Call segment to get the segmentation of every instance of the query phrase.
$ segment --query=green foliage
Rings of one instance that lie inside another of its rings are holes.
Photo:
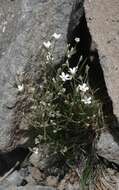
[[[40,79],[43,82],[37,86],[34,85],[35,91],[34,89],[33,99],[34,99],[32,107],[31,119],[29,121],[29,125],[37,129],[39,134],[37,138],[37,142],[50,144],[56,152],[61,152],[64,156],[69,157],[69,155],[75,156],[75,153],[78,147],[79,152],[87,151],[88,147],[92,142],[94,137],[95,129],[97,129],[99,125],[99,103],[95,100],[91,91],[88,85],[87,78],[87,73],[84,78],[80,75],[79,71],[81,71],[80,62],[77,67],[69,68],[69,61],[71,57],[75,52],[75,48],[69,49],[69,45],[67,46],[65,63],[63,63],[56,71],[53,67],[54,63],[54,58],[53,51],[55,47],[55,40],[51,42],[45,42],[41,52],[42,62],[40,69],[42,72]]]
[[[88,79],[88,67],[84,69],[85,61],[82,65],[82,55],[77,66],[77,67],[70,68],[70,59],[76,52],[76,48],[77,47],[72,48],[67,44],[66,54],[66,58],[64,62],[57,69],[54,67],[55,63],[55,57],[54,52],[56,40],[60,37],[60,35],[54,34],[52,41],[44,42],[42,47],[40,51],[40,63],[37,72],[37,82],[31,78],[30,74],[24,73],[24,81],[18,85],[19,95],[19,102],[20,102],[17,106],[17,110],[23,110],[23,113],[19,120],[17,119],[17,125],[19,125],[21,118],[25,118],[24,121],[30,128],[35,130],[33,137],[37,135],[35,140],[36,144],[36,153],[38,153],[37,147],[42,143],[48,144],[48,148],[50,146],[53,153],[60,153],[64,157],[66,161],[71,167],[80,162],[79,166],[80,180],[83,188],[91,178],[93,170],[91,159],[92,155],[92,145],[96,132],[102,123],[101,117],[100,104],[94,97],[93,93],[89,87],[87,77]],[[78,37],[76,40],[76,46],[79,42]],[[84,70],[87,72],[82,76]],[[17,114],[19,118],[19,111]]]

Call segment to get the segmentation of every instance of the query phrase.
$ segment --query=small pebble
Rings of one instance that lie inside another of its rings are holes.
[[[53,187],[57,187],[58,183],[58,178],[53,176],[48,176],[46,180],[47,181],[47,185]]]

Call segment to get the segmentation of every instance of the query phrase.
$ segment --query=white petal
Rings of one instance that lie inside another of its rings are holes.
[[[59,77],[63,80],[62,81],[66,82],[64,81],[71,80],[71,76],[69,74],[65,74],[63,71]]]
[[[91,104],[91,97],[85,97],[80,101],[84,102],[84,104]]]
[[[54,33],[52,36],[56,39],[59,39],[61,36],[61,34]]]
[[[72,67],[74,68],[69,68],[69,70],[71,74],[71,75],[75,75],[77,70],[77,67]]]
[[[24,85],[22,84],[20,85],[18,85],[18,91],[21,92],[24,90]]]
[[[80,42],[80,38],[76,37],[75,40],[75,42],[79,43]]]
[[[47,48],[49,48],[51,46],[51,42],[49,41],[47,42],[43,42],[43,45]]]

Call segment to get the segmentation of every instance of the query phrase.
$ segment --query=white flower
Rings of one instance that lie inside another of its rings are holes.
[[[69,71],[73,77],[75,75],[77,71],[77,67],[72,67],[74,68],[69,68]]]
[[[86,95],[81,101],[85,103],[83,104],[91,104],[91,97],[86,97]]]
[[[66,82],[64,81],[71,80],[71,76],[69,74],[65,74],[63,71],[60,76],[60,77],[62,80],[62,81]]]
[[[34,154],[38,154],[39,153],[39,149],[36,147],[34,147],[33,150]]]
[[[43,44],[45,47],[45,48],[49,49],[51,45],[51,42],[49,41],[45,42],[43,42]]]
[[[85,92],[89,90],[89,88],[86,83],[83,83],[83,85],[78,85],[77,90],[77,92],[79,88],[82,92]]]
[[[59,39],[61,36],[61,34],[54,33],[52,36],[56,39]]]
[[[24,88],[24,85],[22,83],[20,86],[20,84],[16,87],[18,87],[18,90],[19,92],[23,92]]]
[[[75,40],[76,43],[79,43],[80,42],[80,38],[76,37]]]

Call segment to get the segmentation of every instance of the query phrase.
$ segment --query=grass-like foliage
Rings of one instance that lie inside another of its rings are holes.
[[[26,124],[33,129],[35,128],[37,132],[36,145],[36,152],[38,155],[37,147],[42,143],[48,144],[53,152],[54,153],[60,153],[66,160],[70,165],[74,165],[76,162],[81,175],[80,181],[84,187],[86,182],[90,181],[90,177],[93,170],[92,165],[92,144],[97,130],[100,126],[100,103],[94,98],[93,93],[90,88],[88,84],[88,67],[84,66],[82,56],[80,54],[80,59],[76,67],[71,67],[71,61],[72,55],[76,54],[76,47],[70,47],[70,45],[67,45],[64,62],[60,64],[60,65],[57,69],[54,67],[55,63],[55,53],[54,55],[55,45],[60,38],[60,34],[54,33],[51,40],[47,42],[44,42],[42,47],[40,51],[40,67],[37,69],[40,70],[37,83],[31,81],[30,83],[26,76],[26,78],[23,84],[18,85],[18,89],[21,95],[23,95],[24,105],[22,102],[22,108],[24,111],[23,117],[27,118]],[[77,46],[81,39],[75,38],[76,46]],[[21,110],[21,103],[19,106]]]
[[[44,43],[41,51],[42,63],[40,66],[42,72],[40,77],[41,83],[40,85],[33,88],[35,88],[33,96],[32,115],[31,119],[29,120],[30,126],[37,129],[39,134],[37,138],[37,142],[50,144],[55,152],[60,152],[69,159],[70,156],[75,157],[76,150],[78,149],[79,154],[82,152],[86,152],[94,137],[95,131],[99,124],[99,103],[94,99],[93,94],[90,89],[88,85],[87,78],[87,73],[83,78],[81,74],[82,66],[80,66],[80,59],[77,67],[70,68],[69,63],[71,56],[76,52],[75,47],[70,49],[70,45],[67,45],[65,63],[61,64],[57,70],[53,69],[54,61],[53,53],[55,46],[56,41],[59,40],[60,36],[59,34],[54,34],[52,40]],[[78,42],[79,44],[79,39],[76,37],[76,46]]]

